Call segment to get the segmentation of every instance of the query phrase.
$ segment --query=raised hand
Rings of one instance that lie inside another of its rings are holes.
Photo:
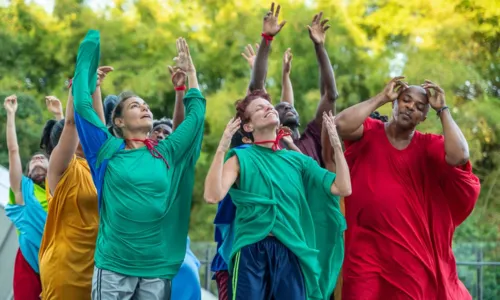
[[[441,109],[446,106],[445,97],[445,93],[443,89],[436,84],[428,80],[425,80],[425,83],[421,85],[426,91],[427,93],[427,97],[430,105],[433,109],[437,111]]]
[[[107,75],[109,73],[115,70],[114,69],[114,68],[110,66],[100,66],[97,71],[98,75],[97,86],[100,86]]]
[[[291,64],[293,57],[293,55],[291,51],[291,48],[288,48],[285,52],[283,58],[283,72],[289,74],[290,74],[291,70]]]
[[[220,151],[227,152],[229,149],[231,142],[233,136],[240,127],[241,123],[241,119],[239,118],[232,118],[228,123],[225,129],[222,137],[219,143],[218,150]]]
[[[276,11],[274,11],[274,7],[275,5],[273,1],[270,11],[267,12],[264,18],[263,25],[263,29],[262,33],[270,36],[274,36],[277,35],[284,26],[286,23],[286,21],[282,21],[282,22],[278,24],[278,19],[280,11],[280,5],[277,6]]]
[[[45,102],[48,110],[54,115],[63,115],[63,109],[62,104],[59,99],[54,96],[46,96],[45,98]]]
[[[408,88],[408,83],[401,81],[406,77],[402,76],[398,76],[391,79],[391,80],[385,87],[382,93],[386,98],[387,102],[391,102],[397,99],[397,98],[400,94],[402,92],[407,88]]]
[[[248,63],[251,69],[253,69],[254,62],[256,57],[256,53],[252,47],[251,44],[249,44],[245,47],[245,51],[242,53],[241,54],[245,59]],[[259,44],[256,44],[256,50],[257,52],[259,48]]]
[[[280,126],[279,130],[283,130],[287,135],[282,138],[283,141],[289,146],[294,144],[292,136],[292,132],[290,128],[286,126]]]
[[[339,137],[337,131],[335,123],[335,115],[334,117],[331,111],[330,111],[328,115],[325,111],[323,114],[323,122],[328,132],[329,139],[331,144],[334,149],[342,149],[341,142]]]
[[[7,97],[6,97],[4,101],[4,107],[8,115],[9,114],[15,114],[17,110],[18,106],[17,97],[16,95],[11,95]]]
[[[168,69],[171,75],[171,79],[174,86],[175,87],[180,87],[185,85],[186,80],[187,76],[185,72],[181,69],[177,67],[168,66]]]
[[[191,72],[195,72],[195,68],[191,57],[188,45],[185,39],[183,38],[178,38],[176,41],[177,53],[179,54],[173,59],[176,63],[176,67],[177,67],[186,73]]]
[[[323,16],[322,12],[319,13],[314,16],[312,21],[311,26],[307,26],[311,40],[316,44],[324,44],[326,37],[326,32],[330,27],[330,25],[326,25],[329,20],[327,19],[321,20]]]

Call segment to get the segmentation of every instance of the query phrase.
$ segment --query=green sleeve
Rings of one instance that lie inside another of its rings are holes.
[[[193,157],[197,159],[200,153],[204,130],[204,126],[206,106],[206,102],[200,91],[197,89],[190,89],[183,99],[186,112],[186,118],[172,134],[166,139],[160,142],[157,148],[161,154],[167,158],[172,160],[174,164],[181,160],[189,157]]]
[[[322,189],[326,195],[333,196],[331,193],[331,186],[335,180],[336,174],[329,171],[319,166],[319,164],[313,159],[309,157],[305,156],[304,164],[303,169],[303,178],[305,186],[308,187],[316,186],[322,188]]]

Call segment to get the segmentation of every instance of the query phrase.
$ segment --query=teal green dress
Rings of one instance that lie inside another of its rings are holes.
[[[285,150],[274,151],[256,144],[246,149],[234,149],[229,152],[228,157],[236,155],[240,166],[239,184],[230,189],[229,193],[236,207],[236,214],[234,226],[234,239],[229,270],[233,270],[233,261],[236,254],[244,247],[258,242],[264,239],[271,233],[298,258],[304,277],[308,299],[326,299],[333,291],[343,260],[343,232],[346,228],[345,220],[339,209],[339,197],[331,195],[331,186],[335,179],[336,175],[320,167],[314,159],[297,152]]]
[[[198,89],[190,89],[184,99],[186,118],[172,135],[154,147],[165,159],[154,157],[146,147],[127,150],[123,139],[112,136],[101,121],[93,108],[91,95],[96,85],[96,74],[100,53],[100,32],[91,30],[80,45],[73,84],[73,89],[75,112],[75,121],[82,146],[90,167],[99,198],[100,221],[95,253],[95,265],[99,268],[134,277],[172,279],[178,271],[185,257],[187,236],[194,179],[195,164],[200,154],[204,128],[205,109],[206,105],[205,100]]]

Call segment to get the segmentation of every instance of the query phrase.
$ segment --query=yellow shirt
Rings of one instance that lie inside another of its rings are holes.
[[[98,228],[98,209],[97,194],[87,161],[75,156],[70,163],[57,185],[52,197],[47,187],[48,215],[39,253],[40,275],[42,286],[42,299],[70,299],[74,300],[83,299],[90,299],[94,260],[94,251]]]

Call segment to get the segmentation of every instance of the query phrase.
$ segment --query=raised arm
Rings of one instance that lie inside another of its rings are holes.
[[[20,205],[24,204],[21,187],[22,174],[22,166],[17,139],[15,120],[16,113],[18,105],[17,99],[17,95],[12,95],[5,98],[4,105],[7,114],[6,135],[7,144],[9,159],[9,177],[11,189],[15,196],[15,200],[16,204]]]
[[[370,115],[374,111],[385,104],[394,101],[402,90],[407,87],[406,83],[402,82],[403,76],[399,76],[392,79],[386,86],[383,91],[374,97],[350,107],[344,110],[336,116],[335,121],[340,138],[350,141],[355,141],[361,138],[363,134],[363,123]]]
[[[172,82],[174,86],[176,96],[175,99],[175,103],[173,115],[173,131],[181,124],[185,117],[185,109],[183,101],[185,94],[186,87],[185,85],[186,77],[186,73],[178,68],[174,68],[170,66],[168,68],[171,75]]]
[[[46,105],[48,110],[53,114],[54,118],[58,121],[64,119],[63,108],[61,103],[60,100],[53,96],[46,96],[45,99]]]
[[[238,119],[231,119],[227,125],[216,152],[206,177],[205,181],[204,198],[207,203],[215,204],[221,201],[226,195],[231,187],[235,182],[239,174],[239,163],[236,155],[228,159],[224,164],[224,160],[226,153],[229,149],[232,137],[240,127],[241,121],[238,117]]]
[[[325,126],[328,132],[330,143],[333,149],[334,161],[336,172],[336,177],[335,181],[331,184],[331,194],[337,195],[345,197],[350,195],[352,190],[349,170],[344,154],[342,150],[341,142],[337,133],[335,122],[335,118],[330,110],[329,115],[325,112],[323,115]]]
[[[286,21],[282,21],[279,25],[278,23],[278,19],[280,11],[280,5],[277,6],[276,11],[274,11],[274,5],[276,4],[272,3],[271,10],[267,12],[264,18],[263,23],[262,39],[260,45],[258,49],[253,68],[252,73],[251,80],[249,88],[250,92],[257,90],[263,90],[265,86],[265,82],[267,74],[268,62],[268,58],[270,49],[270,45],[272,40],[274,36],[276,36],[286,23]]]
[[[328,19],[322,20],[323,14],[321,11],[320,13],[314,16],[311,26],[308,27],[310,37],[313,42],[320,71],[320,85],[321,99],[317,109],[315,119],[318,124],[321,124],[323,120],[323,113],[333,111],[335,115],[335,102],[338,97],[338,93],[335,80],[334,72],[324,44],[326,37],[326,32],[331,26],[327,25]]]
[[[445,151],[446,155],[446,162],[452,166],[458,166],[466,164],[469,160],[469,151],[468,144],[461,130],[453,119],[445,101],[445,94],[443,89],[430,81],[426,80],[422,87],[427,90],[427,95],[430,105],[437,113],[440,118],[443,129]]]
[[[57,145],[52,152],[49,162],[48,175],[48,183],[51,195],[53,193],[61,177],[69,165],[77,148],[79,141],[74,119],[73,99],[72,92],[70,87],[66,109],[66,117],[64,127]]]
[[[103,66],[98,68],[97,73],[97,85],[92,95],[93,105],[93,107],[102,123],[106,124],[102,97],[101,92],[101,85],[108,73],[113,72],[114,68],[110,66]]]
[[[293,57],[290,47],[285,51],[283,59],[282,76],[282,87],[281,102],[286,102],[293,106],[294,104],[294,97],[292,84],[290,76],[291,70],[291,64]]]
[[[189,90],[184,98],[184,102],[186,113],[186,118],[168,138],[160,142],[159,149],[164,152],[168,157],[172,157],[176,163],[177,162],[184,159],[191,154],[199,155],[204,128],[204,123],[206,108],[206,102],[199,89],[198,83],[196,75],[196,70],[192,61],[187,43],[182,37],[177,40],[177,47],[178,55],[175,59],[178,68],[187,74],[189,85]]]
[[[81,43],[79,48],[72,88],[75,114],[75,123],[83,150],[90,167],[93,168],[96,166],[97,156],[101,147],[111,135],[106,126],[99,115],[93,107],[93,100],[91,96],[94,92],[97,84],[97,72],[100,55],[100,35],[98,31],[94,30],[90,30]]]

